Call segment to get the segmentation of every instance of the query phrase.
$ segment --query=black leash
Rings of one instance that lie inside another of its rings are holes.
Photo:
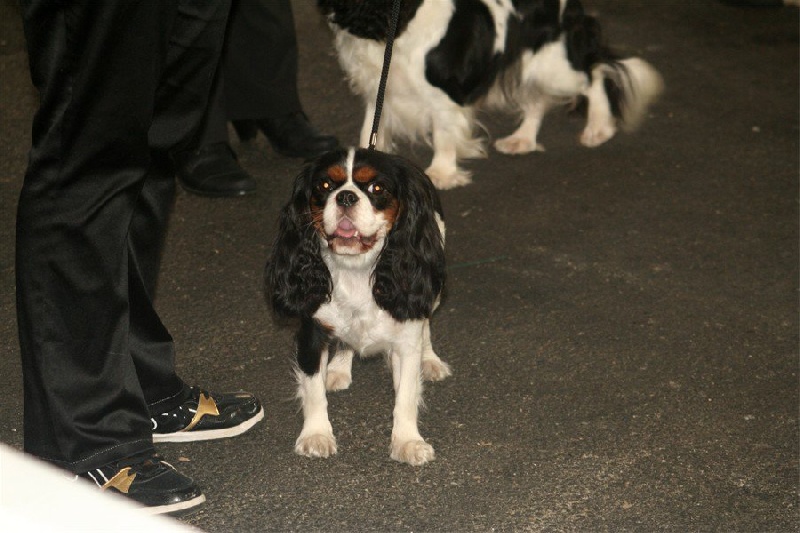
[[[399,14],[402,0],[393,0],[392,10],[390,23],[387,34],[383,65],[377,94],[375,114],[369,142],[369,150],[375,149],[377,141],[378,128],[380,121],[389,69],[391,60],[393,43],[397,29],[399,18]]]

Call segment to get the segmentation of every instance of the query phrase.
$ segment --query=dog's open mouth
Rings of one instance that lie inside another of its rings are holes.
[[[335,246],[350,247],[359,245],[365,249],[371,248],[377,240],[375,235],[368,236],[362,235],[349,218],[342,218],[337,225],[337,227],[333,234],[328,236],[328,241],[330,246]]]

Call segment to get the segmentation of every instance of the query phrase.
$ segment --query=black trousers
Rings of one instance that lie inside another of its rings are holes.
[[[31,75],[40,95],[40,106],[34,118],[31,153],[18,205],[16,255],[18,325],[24,384],[24,451],[78,473],[152,448],[150,413],[175,407],[188,396],[188,386],[175,374],[173,340],[152,306],[165,230],[174,197],[175,182],[169,159],[170,152],[191,145],[201,123],[222,44],[230,2],[201,0],[114,1],[76,0],[72,1],[22,0],[22,4]]]
[[[297,88],[298,53],[292,8],[289,0],[233,0],[222,57],[212,93],[204,127],[200,139],[199,145],[228,141],[227,121],[232,120],[273,118],[302,111]]]

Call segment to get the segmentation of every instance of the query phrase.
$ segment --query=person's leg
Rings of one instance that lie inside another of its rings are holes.
[[[233,4],[221,65],[225,80],[225,107],[228,120],[274,118],[302,111],[297,86],[298,52],[292,8],[289,0],[268,0],[246,1],[238,0]]]
[[[224,78],[222,74],[222,68],[219,67],[215,76],[207,108],[198,138],[198,145],[203,146],[215,143],[229,142],[227,127],[227,119],[225,107],[225,99]]]
[[[227,3],[204,0],[179,0],[177,17],[173,26],[161,82],[157,90],[155,112],[149,134],[149,143],[152,150],[151,164],[131,222],[129,237],[129,287],[131,311],[130,336],[131,352],[150,412],[155,442],[203,440],[235,436],[249,429],[264,417],[261,405],[253,395],[246,393],[210,393],[187,385],[175,374],[173,341],[154,309],[153,304],[165,230],[175,191],[175,183],[171,161],[172,154],[184,152],[193,144],[204,116],[215,68],[219,58],[228,10]],[[205,21],[201,28],[196,21]]]
[[[68,4],[29,0],[22,3],[32,79],[39,90],[41,103],[34,120],[32,149],[18,207],[16,262],[18,322],[25,394],[24,429],[25,451],[78,473],[130,455],[152,450],[151,424],[129,345],[129,256],[128,233],[150,163],[148,132],[159,75],[159,58],[165,48],[174,2],[74,2]]]
[[[237,157],[229,143],[226,113],[224,107],[224,82],[221,67],[217,72],[201,128],[191,149],[182,151],[175,156],[176,171],[178,180],[184,189],[192,193],[204,196],[221,197],[232,197],[244,195],[255,191],[256,184],[252,177],[239,165]]]
[[[256,183],[242,167],[228,141],[227,121],[231,120],[241,141],[251,141],[261,130],[277,152],[287,156],[309,158],[338,147],[338,139],[318,133],[309,122],[301,106],[297,88],[297,46],[292,8],[289,0],[233,0],[221,64],[207,112],[202,133],[194,147],[176,157],[178,179],[185,190],[198,195],[222,197],[240,196],[255,191]]]
[[[269,0],[247,1],[240,0],[234,3],[221,66],[225,83],[224,95],[227,118],[231,120],[241,140],[252,140],[260,129],[277,152],[289,157],[313,157],[337,147],[339,142],[335,137],[321,134],[311,125],[303,110],[297,89],[298,51],[293,14],[290,0]]]
[[[121,492],[156,513],[184,513],[206,500],[195,483],[153,454],[154,420],[170,407],[182,413],[197,395],[175,375],[172,340],[152,306],[165,228],[174,193],[169,152],[186,146],[199,125],[221,48],[228,3],[197,0],[150,2],[75,2],[68,4],[29,0],[22,3],[32,77],[41,94],[41,104],[34,121],[33,145],[18,208],[16,264],[19,332],[25,395],[25,451],[70,470],[105,490]],[[222,404],[237,414],[261,405],[251,396]],[[205,397],[206,412],[215,402]]]
[[[225,92],[223,70],[220,65],[215,76],[211,92],[199,132],[194,142],[189,148],[175,155],[175,166],[178,180],[184,189],[194,194],[215,197],[233,197],[252,193],[256,188],[255,180],[238,164],[238,159],[229,142],[225,106]],[[231,17],[238,6],[239,2],[233,2],[231,9]]]
[[[223,1],[181,0],[170,2],[59,3],[30,1],[23,4],[33,80],[41,92],[42,105],[35,118],[30,164],[20,197],[17,235],[18,319],[25,394],[25,451],[79,473],[131,455],[152,451],[152,416],[190,400],[194,393],[175,374],[172,340],[152,306],[164,232],[175,189],[168,153],[188,146],[199,124],[221,46],[227,6]]]
[[[178,0],[178,12],[171,30],[162,76],[155,95],[155,109],[149,133],[151,160],[147,175],[133,211],[128,238],[128,283],[130,299],[130,349],[146,399],[152,410],[165,410],[175,407],[188,397],[188,388],[175,373],[173,341],[153,307],[164,237],[175,194],[175,183],[170,154],[183,150],[193,142],[203,118],[215,67],[218,62],[227,15],[228,5],[224,2],[209,2],[205,0]]]

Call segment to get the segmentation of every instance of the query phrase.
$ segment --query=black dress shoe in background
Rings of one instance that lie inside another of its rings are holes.
[[[256,190],[256,184],[252,177],[240,166],[233,151],[227,143],[221,142],[204,146],[197,150],[179,154],[175,159],[178,179],[183,188],[194,194],[213,197],[232,197],[244,195]]]
[[[312,158],[337,148],[340,144],[335,137],[319,133],[309,122],[304,112],[296,112],[283,117],[254,120],[243,120],[231,121],[241,141],[246,142],[256,137],[258,129],[262,131],[276,152],[288,157]]]

